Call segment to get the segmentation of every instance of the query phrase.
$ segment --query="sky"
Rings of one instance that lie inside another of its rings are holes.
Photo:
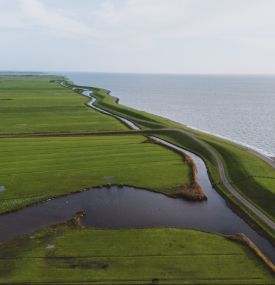
[[[31,71],[67,71],[157,73],[210,74],[275,74],[275,0],[76,0],[0,0],[0,70]]]

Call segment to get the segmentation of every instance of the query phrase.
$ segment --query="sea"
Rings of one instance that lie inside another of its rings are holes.
[[[250,147],[268,156],[275,157],[275,76],[255,75],[193,75],[147,74],[100,73],[86,73],[71,72],[63,74],[77,84],[102,87],[110,90],[112,95],[119,98],[121,104],[162,116],[184,124],[190,127],[228,139]]]

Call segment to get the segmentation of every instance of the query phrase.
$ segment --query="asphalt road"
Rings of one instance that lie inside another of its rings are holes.
[[[173,129],[182,132],[190,136],[204,147],[212,154],[215,159],[217,163],[221,181],[228,191],[238,200],[250,210],[261,220],[274,230],[275,228],[275,223],[267,216],[249,201],[237,191],[234,188],[230,183],[227,178],[225,173],[225,169],[222,161],[218,152],[211,146],[205,142],[197,138],[195,134],[179,129]],[[263,156],[259,154],[258,156],[261,158],[265,156]]]

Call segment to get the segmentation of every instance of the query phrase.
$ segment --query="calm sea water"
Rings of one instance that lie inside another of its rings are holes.
[[[275,76],[210,76],[188,75],[165,75],[133,74],[87,73],[68,73],[66,74],[74,83],[102,87],[111,90],[111,94],[119,98],[122,104],[163,116],[201,130],[225,137],[243,144],[248,145],[270,156],[275,156]]]

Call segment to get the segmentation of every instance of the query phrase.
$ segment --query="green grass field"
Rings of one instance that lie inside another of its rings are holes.
[[[161,146],[147,142],[145,137],[138,135],[115,135],[109,136],[52,137],[34,138],[0,138],[0,185],[7,190],[0,193],[0,213],[47,198],[78,191],[85,188],[109,184],[127,184],[162,192],[168,194],[174,194],[178,184],[189,184],[193,180],[190,166],[184,162],[181,156]]]
[[[76,228],[72,226],[61,225],[42,230],[31,235],[18,238],[0,246],[0,283],[9,284],[25,283],[30,284],[56,284],[60,282],[64,284],[275,284],[270,272],[258,261],[250,250],[244,246],[217,235],[192,230],[176,229],[138,229],[106,230],[86,228]]]
[[[66,132],[96,131],[119,130],[128,130],[125,126],[113,118],[102,114],[86,106],[87,98],[83,96],[78,96],[72,91],[63,87],[56,83],[49,83],[56,77],[41,76],[43,77],[0,77],[0,134],[21,133],[54,132]]]

